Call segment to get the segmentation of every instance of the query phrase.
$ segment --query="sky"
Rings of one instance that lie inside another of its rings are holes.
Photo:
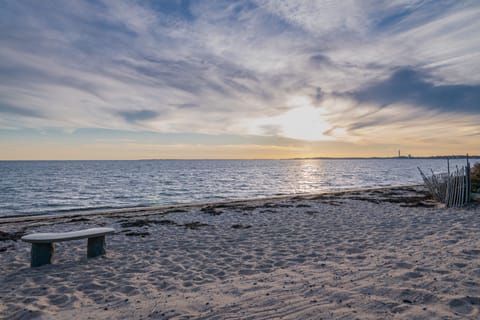
[[[180,158],[221,159],[395,156],[398,151],[416,156],[480,153],[480,0],[431,0],[380,1],[360,0],[282,0],[208,1],[162,0],[156,1],[98,0],[72,1],[0,0],[0,159],[127,159]]]

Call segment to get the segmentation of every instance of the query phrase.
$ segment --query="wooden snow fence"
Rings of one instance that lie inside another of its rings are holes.
[[[432,171],[432,175],[430,176],[425,175],[420,168],[418,168],[425,184],[436,201],[443,203],[448,207],[460,207],[465,205],[471,201],[471,187],[470,164],[467,157],[467,165],[460,168],[456,167],[456,171],[450,172],[450,167],[447,159],[448,167],[448,172],[436,174]]]

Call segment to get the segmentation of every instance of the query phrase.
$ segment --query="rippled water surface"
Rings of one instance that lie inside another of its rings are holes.
[[[302,193],[313,193],[349,189],[417,184],[422,182],[417,167],[438,172],[446,171],[446,160],[416,159],[362,159],[338,160],[165,160],[139,161],[0,161],[0,217],[19,215],[61,213],[131,207],[148,206],[255,198]],[[450,161],[451,167],[465,165],[465,160]]]

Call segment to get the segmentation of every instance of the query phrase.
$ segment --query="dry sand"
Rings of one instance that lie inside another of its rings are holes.
[[[429,201],[422,187],[407,187],[316,196],[306,196],[198,206],[51,219],[34,219],[12,222],[0,221],[1,238],[17,238],[24,233],[77,230],[90,227],[112,226],[119,232],[107,238],[107,256],[86,260],[86,239],[56,244],[56,264],[33,268],[29,267],[30,244],[6,239],[0,242],[0,317],[10,319],[268,319],[480,319],[480,206],[476,204],[460,209],[443,209]]]

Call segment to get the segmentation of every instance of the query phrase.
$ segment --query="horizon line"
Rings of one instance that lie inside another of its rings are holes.
[[[347,157],[305,157],[283,158],[150,158],[128,159],[0,159],[1,162],[14,161],[87,161],[203,161],[207,160],[218,161],[228,161],[226,160],[238,161],[242,160],[244,161],[267,160],[346,160],[388,159],[400,159],[404,160],[415,159],[467,159],[480,159],[480,155],[470,155],[442,155],[420,156],[375,156],[361,157],[355,156]]]

